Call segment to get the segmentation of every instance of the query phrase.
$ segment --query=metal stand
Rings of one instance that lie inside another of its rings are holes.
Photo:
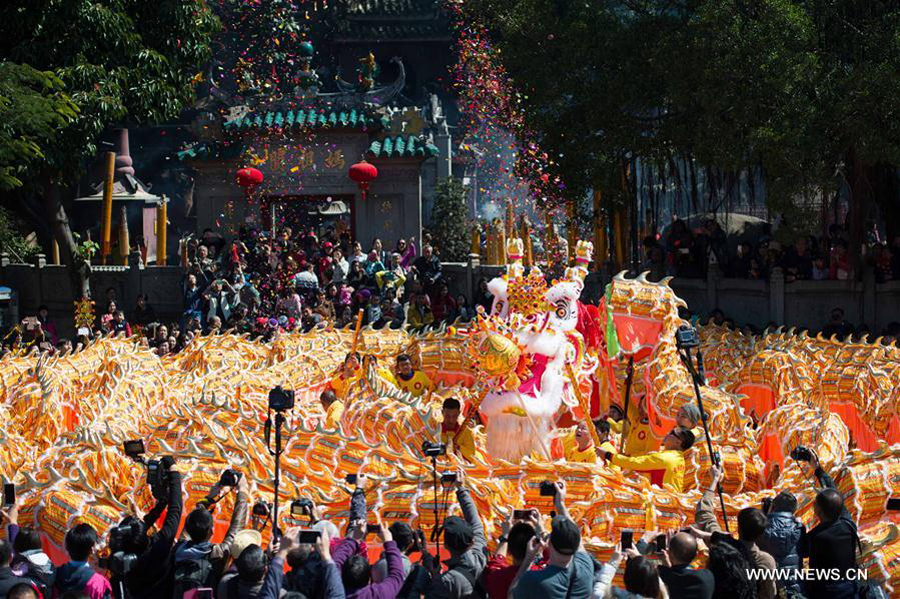
[[[433,482],[434,501],[433,508],[435,520],[435,524],[432,532],[431,539],[436,545],[436,551],[435,555],[436,567],[440,572],[440,537],[442,525],[440,519],[440,513],[438,497],[438,488],[439,486],[437,468],[437,455],[431,455]]]
[[[620,441],[620,453],[624,452],[625,441],[627,436],[627,432],[626,427],[630,429],[630,424],[628,416],[629,403],[634,371],[633,364],[633,356],[629,356],[626,368],[626,374],[625,395],[622,433]],[[610,384],[615,384],[614,380]]]
[[[281,532],[278,528],[278,518],[280,471],[280,458],[283,453],[281,431],[285,421],[285,417],[281,411],[277,411],[275,415],[275,446],[274,450],[270,448],[271,430],[271,415],[268,416],[265,425],[265,435],[267,447],[270,454],[275,457],[274,485],[274,500],[272,512],[272,538],[274,543],[279,540]]]
[[[718,453],[714,452],[708,427],[707,416],[703,406],[700,386],[705,384],[705,374],[703,368],[702,354],[698,346],[697,353],[697,367],[695,368],[690,351],[690,347],[683,347],[679,349],[679,354],[684,364],[691,375],[695,394],[707,443],[708,450],[711,463],[716,466],[720,466],[720,461]],[[730,532],[721,484],[717,484],[717,492],[719,497],[723,520],[726,532]]]

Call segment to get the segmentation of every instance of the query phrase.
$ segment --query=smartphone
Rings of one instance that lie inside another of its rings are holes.
[[[629,549],[633,547],[633,530],[629,529],[622,529],[620,541],[622,551]]]
[[[381,530],[381,526],[378,524],[374,524],[368,523],[370,524],[367,524],[366,534],[380,534]]]
[[[667,538],[665,534],[661,534],[656,537],[655,542],[657,552],[660,552],[666,549]]]
[[[194,596],[194,599],[214,599],[213,589],[209,588],[198,588]]]
[[[301,530],[298,535],[298,543],[303,544],[315,544],[319,539],[321,535],[321,531],[308,529],[309,530]]]
[[[532,514],[531,510],[527,509],[516,509],[513,513],[513,519],[518,520],[522,520],[529,519]]]
[[[345,477],[345,481],[349,484],[353,485],[357,484],[358,476],[357,474],[347,474]]]
[[[890,497],[887,501],[886,509],[890,511],[900,511],[900,497]]]
[[[15,504],[16,500],[15,485],[12,483],[5,483],[4,486],[3,502],[5,506],[10,506]]]
[[[540,496],[555,497],[557,493],[557,489],[554,483],[550,481],[544,481],[540,483]]]

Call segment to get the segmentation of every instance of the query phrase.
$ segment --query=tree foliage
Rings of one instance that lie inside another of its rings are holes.
[[[204,0],[7,0],[0,11],[0,55],[16,62],[26,63],[42,71],[56,73],[80,111],[70,126],[61,131],[45,156],[46,165],[55,175],[57,182],[71,183],[83,172],[85,161],[95,156],[99,136],[110,126],[150,124],[177,117],[185,106],[192,101],[194,78],[210,57],[210,38],[219,25]]]
[[[58,130],[63,128],[78,115],[75,105],[63,90],[63,83],[53,72],[36,70],[30,66],[0,61],[0,189],[8,190],[22,186],[21,174],[28,166],[45,157],[47,144],[54,139]]]
[[[432,211],[430,229],[434,242],[440,251],[441,260],[461,262],[466,260],[469,250],[470,237],[467,220],[468,210],[466,203],[467,190],[461,181],[452,177],[438,179],[435,191],[434,206]]]
[[[503,65],[520,88],[526,122],[564,180],[572,198],[598,183],[606,190],[619,190],[622,161],[637,159],[664,166],[679,158],[735,172],[748,168],[763,168],[771,196],[789,199],[802,190],[836,185],[836,176],[849,162],[848,154],[865,165],[900,162],[900,6],[896,2],[837,0],[584,0],[576,3],[557,0],[467,0],[467,10],[488,26],[501,50]]]

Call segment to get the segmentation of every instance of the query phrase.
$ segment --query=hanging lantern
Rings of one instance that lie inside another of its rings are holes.
[[[236,174],[236,181],[238,185],[247,189],[248,196],[252,188],[262,183],[264,178],[262,172],[255,168],[247,167],[238,170]]]
[[[378,175],[378,169],[364,159],[350,167],[349,174],[350,179],[357,183],[361,192],[362,200],[365,201],[369,183],[375,180]]]

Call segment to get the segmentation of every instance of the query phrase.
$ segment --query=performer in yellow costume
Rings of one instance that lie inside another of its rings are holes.
[[[339,373],[334,376],[330,382],[330,386],[339,400],[343,400],[352,386],[357,383],[362,375],[360,367],[360,355],[356,352],[350,352],[346,356]]]
[[[413,369],[411,359],[407,354],[402,354],[397,357],[396,366],[397,364],[397,385],[400,389],[408,392],[414,397],[420,397],[427,392],[433,391],[434,386],[431,380],[424,372]]]
[[[325,413],[325,420],[322,426],[327,430],[332,430],[337,429],[344,410],[344,406],[343,402],[339,400],[333,390],[329,389],[321,393],[320,398],[320,403]]]
[[[441,427],[441,442],[447,445],[447,452],[453,452],[459,455],[468,461],[472,461],[475,454],[475,446],[474,437],[471,429],[467,427],[461,432],[454,443],[454,437],[459,429],[461,423],[459,422],[461,406],[459,400],[452,398],[448,398],[443,401],[442,407],[443,421]]]
[[[587,425],[583,422],[579,422],[574,431],[573,431],[562,438],[563,455],[568,462],[595,463],[597,459],[596,450]]]
[[[659,441],[652,433],[646,408],[646,396],[641,396],[629,405],[627,421],[622,425],[625,432],[625,441],[623,453],[629,456],[639,456],[649,453],[659,447]]]
[[[624,469],[647,473],[652,484],[663,486],[680,493],[683,487],[683,478],[685,467],[683,452],[691,448],[694,442],[694,437],[690,430],[677,426],[664,437],[661,450],[646,455],[629,457],[611,452],[606,452],[605,457],[607,461]]]

